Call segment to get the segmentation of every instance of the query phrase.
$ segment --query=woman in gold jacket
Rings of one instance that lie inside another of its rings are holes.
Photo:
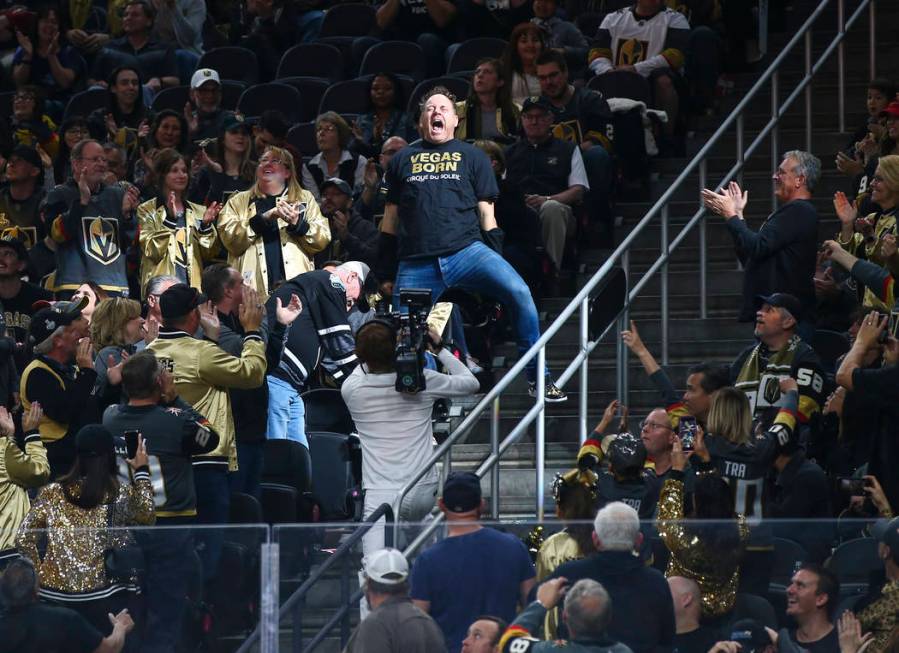
[[[184,155],[172,148],[165,148],[157,154],[154,164],[154,171],[160,196],[139,205],[137,210],[140,227],[139,242],[142,255],[140,274],[142,297],[145,293],[147,283],[153,276],[166,275],[175,276],[188,285],[199,289],[204,265],[212,261],[219,248],[218,237],[214,222],[222,206],[214,202],[207,208],[186,200],[190,163]]]
[[[331,237],[328,221],[322,214],[312,194],[299,185],[294,159],[288,150],[276,147],[268,147],[261,156],[256,171],[256,182],[249,190],[234,194],[225,205],[218,220],[218,230],[221,240],[228,252],[230,265],[242,273],[245,281],[262,294],[270,294],[278,284],[315,268],[311,257],[329,244]]]

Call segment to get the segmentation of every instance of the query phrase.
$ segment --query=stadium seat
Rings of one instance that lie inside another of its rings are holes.
[[[287,77],[276,80],[280,83],[289,84],[298,90],[301,98],[300,121],[312,121],[317,117],[322,97],[330,85],[327,80],[317,77],[309,77],[302,76],[298,77]]]
[[[415,43],[404,41],[384,41],[374,45],[366,52],[361,63],[360,76],[373,75],[379,72],[387,72],[407,75],[417,82],[425,78],[426,70],[424,56],[420,46]]]
[[[151,107],[153,112],[157,112],[168,109],[178,112],[181,116],[185,105],[190,99],[190,86],[176,86],[162,89],[153,99]]]
[[[306,431],[326,431],[338,433],[355,433],[355,425],[339,390],[331,388],[317,388],[303,392],[300,396],[304,403],[306,426]]]
[[[287,142],[305,156],[311,155],[317,151],[317,147],[315,133],[315,122],[300,122],[291,127],[287,134]]]
[[[266,110],[274,108],[282,112],[289,122],[293,123],[299,120],[301,104],[301,97],[298,90],[293,86],[277,82],[271,82],[252,86],[242,93],[237,104],[237,110],[248,117],[259,116]]]
[[[815,332],[811,342],[809,343],[819,355],[825,372],[833,374],[836,370],[836,361],[850,349],[850,341],[844,333],[823,329],[818,329]]]
[[[259,524],[263,522],[263,514],[261,504],[254,496],[248,494],[237,492],[231,494],[230,504],[229,521],[230,524]]]
[[[804,547],[792,540],[778,537],[774,537],[773,541],[774,549],[774,561],[770,579],[771,591],[784,591],[790,583],[797,566],[809,560],[809,556]]]
[[[614,71],[593,77],[587,83],[587,88],[601,92],[605,98],[626,98],[642,102],[649,106],[651,96],[649,84],[646,78],[639,74],[626,71]]]
[[[334,37],[354,37],[370,35],[376,28],[376,11],[372,5],[360,3],[348,3],[344,4],[336,4],[326,11],[319,34],[319,39]]]
[[[499,58],[508,44],[506,40],[490,37],[480,37],[467,40],[461,43],[449,60],[447,67],[447,74],[461,71],[474,70],[478,61],[485,58]]]
[[[752,619],[766,627],[776,630],[778,629],[778,621],[776,613],[770,602],[762,597],[751,594],[741,593],[737,593],[736,599],[731,619],[729,623],[732,624],[742,619]],[[730,625],[726,630],[730,631]]]
[[[825,562],[825,566],[838,575],[841,585],[841,590],[846,594],[859,590],[867,586],[871,573],[882,569],[882,563],[878,555],[878,542],[873,538],[866,537],[852,540],[843,543],[836,548],[830,558]]]
[[[429,90],[436,86],[444,86],[456,96],[457,100],[461,101],[466,99],[468,95],[470,87],[470,83],[466,80],[458,77],[447,77],[442,77],[424,80],[417,85],[409,97],[407,108],[407,112],[413,117],[417,117],[419,113],[418,105],[421,97]]]
[[[367,75],[335,84],[328,87],[323,96],[318,110],[319,114],[329,111],[334,111],[342,115],[349,114],[357,114],[364,110],[369,104],[368,90],[373,76]],[[415,83],[413,79],[405,75],[396,75],[401,85],[403,96],[407,97],[412,93]]]
[[[272,524],[291,524],[297,522],[297,503],[298,499],[296,489],[286,485],[267,483],[261,483],[262,508],[265,522]]]
[[[276,82],[282,78],[297,77],[317,77],[333,82],[339,81],[343,78],[344,64],[342,52],[336,47],[332,45],[319,43],[301,43],[288,49],[281,58],[276,75]]]
[[[215,48],[204,53],[197,64],[197,68],[209,68],[217,71],[222,80],[226,79],[240,81],[250,85],[256,84],[259,79],[259,68],[257,56],[251,49],[235,46],[227,46],[225,47]]]
[[[247,88],[247,84],[234,80],[222,80],[222,89],[221,108],[231,111],[235,111],[239,99],[244,90]]]
[[[589,41],[593,39],[597,33],[602,21],[604,17],[602,14],[594,12],[585,12],[577,17],[575,23],[578,29]]]
[[[315,462],[312,473],[314,495],[320,504],[322,521],[345,521],[354,519],[351,502],[354,492],[358,492],[361,482],[361,447],[358,436],[329,432],[316,432],[307,430],[311,456]]]
[[[86,118],[93,110],[107,106],[109,95],[108,89],[102,88],[90,88],[71,97],[64,111],[64,120],[74,116],[82,116]]]

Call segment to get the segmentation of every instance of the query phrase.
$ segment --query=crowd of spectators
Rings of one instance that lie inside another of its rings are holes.
[[[714,110],[722,60],[733,71],[752,59],[745,2],[622,2],[594,15],[552,0],[383,2],[374,13],[377,33],[345,42],[352,77],[376,43],[393,39],[418,43],[428,78],[440,77],[469,37],[505,38],[505,50],[475,62],[465,98],[435,84],[411,104],[403,77],[388,69],[366,77],[366,100],[350,115],[321,110],[308,152],[291,137],[295,107],[275,106],[248,117],[225,105],[226,71],[198,66],[202,54],[229,43],[253,50],[260,65],[253,78],[272,81],[288,48],[317,40],[328,6],[314,2],[247,0],[228,9],[188,0],[73,1],[29,7],[3,3],[0,34],[10,119],[0,124],[0,294],[3,328],[0,344],[0,513],[2,517],[0,650],[53,650],[63,641],[78,651],[176,651],[186,613],[194,549],[207,598],[212,601],[223,550],[222,532],[151,528],[228,523],[232,491],[259,497],[266,440],[288,440],[309,452],[302,393],[317,385],[339,387],[362,440],[363,515],[393,497],[432,451],[431,411],[438,400],[477,393],[482,364],[469,354],[458,310],[429,339],[428,391],[411,396],[395,392],[394,325],[374,317],[374,303],[412,287],[466,289],[502,302],[522,353],[540,337],[535,298],[555,292],[579,240],[613,243],[614,205],[651,134],[662,157],[682,153],[690,120]],[[478,477],[453,473],[441,489],[431,473],[411,491],[398,517],[417,521],[437,507],[447,518],[447,537],[424,551],[411,568],[374,528],[363,544],[364,620],[347,650],[536,652],[554,647],[620,653],[797,650],[883,653],[896,648],[899,583],[899,485],[895,419],[899,348],[894,274],[899,273],[895,213],[899,200],[899,102],[893,82],[877,79],[867,89],[868,119],[833,165],[851,181],[833,199],[840,232],[820,245],[815,203],[823,163],[809,152],[789,151],[772,175],[779,207],[757,232],[743,220],[749,197],[738,185],[702,192],[708,210],[724,219],[746,273],[739,319],[754,323],[753,340],[728,369],[704,362],[691,368],[682,397],[632,326],[620,336],[639,360],[660,397],[634,435],[627,432],[627,408],[612,402],[572,468],[552,485],[563,529],[535,549],[536,568],[523,542],[478,522],[484,507]],[[859,535],[876,541],[881,573],[845,612],[839,577],[824,564],[839,543]],[[768,632],[745,617],[747,600],[769,597],[776,539],[790,539],[805,551],[786,588],[782,628]],[[649,106],[634,106],[597,90],[606,74],[646,86]],[[157,97],[181,87],[185,106],[154,110]],[[546,369],[545,400],[567,400]],[[538,394],[535,362],[527,367],[528,392]],[[832,525],[837,514],[877,523]],[[643,120],[646,108],[664,111],[663,121]],[[134,549],[141,550],[141,569],[128,566]],[[85,90],[101,99],[84,110]]]

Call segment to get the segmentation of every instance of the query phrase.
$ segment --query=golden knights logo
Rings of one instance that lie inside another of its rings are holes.
[[[767,376],[763,390],[763,395],[766,402],[770,405],[775,405],[778,401],[780,397],[779,379],[777,377]]]
[[[553,136],[561,140],[577,144],[581,143],[583,139],[579,122],[576,120],[558,122],[552,129]]]
[[[83,237],[85,252],[103,265],[108,265],[116,261],[120,255],[118,226],[118,220],[100,217],[82,217],[82,223]]]
[[[21,227],[14,226],[5,228],[0,231],[0,240],[7,240],[16,239],[21,241],[27,250],[32,249],[37,242],[38,238],[36,227]]]
[[[618,46],[615,66],[627,65],[634,65],[646,60],[649,47],[649,41],[633,39],[620,42]]]

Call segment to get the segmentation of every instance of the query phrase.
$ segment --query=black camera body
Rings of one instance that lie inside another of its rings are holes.
[[[400,290],[400,311],[391,310],[389,299],[385,298],[376,306],[376,319],[391,325],[397,335],[395,368],[396,374],[395,390],[399,392],[414,394],[426,389],[426,382],[424,374],[425,358],[429,336],[427,320],[431,307],[431,290],[425,289],[408,288]]]

